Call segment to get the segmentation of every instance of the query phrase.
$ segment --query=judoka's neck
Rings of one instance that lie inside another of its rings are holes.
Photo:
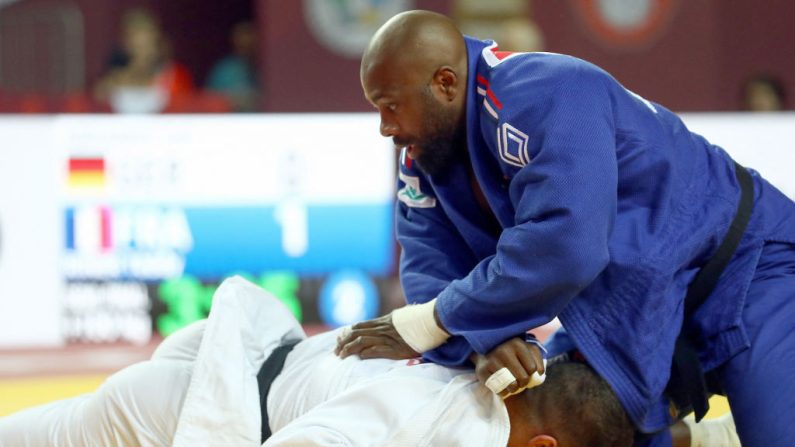
[[[529,403],[523,393],[506,398],[504,402],[508,412],[510,424],[510,433],[507,447],[557,446],[557,441],[554,437],[544,434],[544,424],[538,415],[540,414],[537,408],[530,408]]]

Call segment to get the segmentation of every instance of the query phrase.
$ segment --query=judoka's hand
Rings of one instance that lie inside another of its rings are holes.
[[[346,331],[338,338],[335,353],[342,358],[357,354],[361,359],[384,358],[395,360],[417,358],[420,354],[407,345],[393,325],[391,313],[378,318],[358,323],[352,326],[350,331]]]
[[[492,375],[503,367],[508,369],[516,380],[506,387],[499,395],[504,398],[526,388],[535,372],[543,374],[545,370],[542,353],[539,347],[520,338],[516,337],[501,344],[485,355],[474,353],[470,356],[470,360],[475,364],[476,374],[480,382],[484,384]]]

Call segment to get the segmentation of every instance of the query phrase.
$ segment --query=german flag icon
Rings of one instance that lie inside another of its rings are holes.
[[[102,158],[70,158],[68,164],[68,185],[73,188],[99,189],[105,186],[106,179],[105,172],[105,160]]]

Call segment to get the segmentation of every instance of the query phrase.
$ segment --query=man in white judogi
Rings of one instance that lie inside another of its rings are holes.
[[[260,446],[260,408],[256,375],[265,359],[280,345],[293,340],[302,340],[288,356],[282,371],[272,384],[267,404],[273,435],[262,446],[505,446],[517,441],[524,445],[557,445],[558,440],[573,436],[584,445],[598,445],[577,435],[559,433],[544,414],[561,416],[567,409],[554,403],[572,405],[562,396],[541,394],[543,389],[555,394],[569,386],[544,385],[504,401],[480,384],[471,370],[448,368],[416,361],[340,359],[333,352],[338,332],[330,332],[307,339],[296,320],[277,299],[240,277],[226,280],[216,293],[210,318],[167,337],[148,362],[139,363],[112,375],[95,393],[41,406],[0,419],[0,446],[187,446]],[[593,424],[596,437],[612,430],[615,437],[626,439],[631,430],[622,409],[613,396],[613,414],[604,402],[596,402],[604,416],[598,421],[585,414],[582,420],[563,420],[558,428],[581,429]],[[537,393],[532,400],[526,393]],[[605,420],[612,429],[605,431]]]

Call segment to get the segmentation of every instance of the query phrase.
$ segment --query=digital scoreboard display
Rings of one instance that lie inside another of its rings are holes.
[[[13,224],[3,237],[35,239],[44,231],[51,242],[34,251],[9,253],[5,257],[31,256],[51,266],[46,280],[53,283],[38,309],[34,314],[55,313],[57,332],[47,340],[31,340],[33,344],[63,341],[116,341],[147,342],[153,330],[166,334],[207,314],[214,289],[224,277],[241,273],[277,295],[306,322],[335,326],[375,315],[379,308],[378,284],[393,273],[395,254],[393,223],[395,156],[391,143],[378,134],[378,117],[371,114],[218,116],[71,116],[35,119],[35,125],[18,117],[28,128],[2,149],[3,169],[17,172],[0,180],[3,191],[0,226],[7,214],[31,214],[31,207],[49,215],[39,231],[34,231],[35,222]],[[45,279],[32,270],[25,279],[4,278],[0,263],[0,305],[3,309],[26,308],[14,298]],[[24,336],[0,333],[0,345],[24,343]],[[330,279],[339,286],[332,291],[323,285]]]
[[[254,272],[273,269],[286,269],[304,274],[327,273],[344,266],[384,275],[392,262],[391,237],[394,164],[388,141],[377,134],[377,123],[371,115],[298,115],[225,121],[219,118],[150,118],[129,121],[109,118],[106,124],[72,117],[58,121],[57,141],[66,157],[61,164],[66,167],[64,186],[65,270],[67,278],[160,280],[184,273],[204,278],[220,278],[232,271]]]

